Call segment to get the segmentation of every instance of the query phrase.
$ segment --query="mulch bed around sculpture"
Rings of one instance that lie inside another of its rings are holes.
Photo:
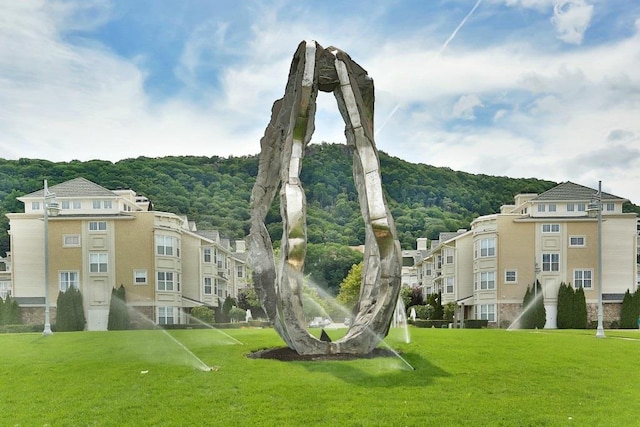
[[[395,357],[396,355],[392,350],[377,348],[370,353],[364,355],[346,354],[342,353],[338,354],[310,355],[301,355],[291,348],[285,347],[265,349],[246,354],[248,358],[259,359],[271,359],[283,361],[317,361],[340,360],[347,360],[368,359],[380,357]]]

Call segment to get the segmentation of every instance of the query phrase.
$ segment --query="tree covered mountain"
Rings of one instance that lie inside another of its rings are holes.
[[[241,157],[200,157],[192,156],[126,159],[114,163],[102,160],[61,162],[32,159],[0,160],[0,255],[9,250],[8,221],[4,213],[23,211],[23,206],[15,198],[42,189],[43,179],[47,179],[50,186],[81,176],[109,189],[128,188],[148,197],[156,210],[185,214],[197,223],[199,229],[219,229],[222,235],[231,239],[241,239],[248,234],[250,212],[249,203],[252,188],[258,168],[258,155]],[[525,192],[541,193],[554,186],[554,182],[532,178],[522,179],[471,174],[423,164],[413,164],[380,152],[383,187],[395,220],[402,248],[413,248],[417,237],[437,238],[439,232],[468,228],[471,221],[478,216],[497,212],[502,204],[512,203],[514,194]],[[307,198],[308,241],[312,244],[333,243],[344,245],[358,245],[364,243],[364,228],[351,171],[352,158],[346,145],[324,143],[307,147],[301,175]],[[275,243],[280,240],[282,231],[277,197],[267,217],[267,226]],[[627,211],[640,212],[640,207],[627,203]]]

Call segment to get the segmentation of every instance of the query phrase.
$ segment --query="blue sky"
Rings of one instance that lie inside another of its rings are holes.
[[[640,203],[640,2],[627,0],[394,0],[377,1],[139,0],[26,1],[0,0],[0,157],[11,159],[26,157],[59,161],[99,159],[110,160],[141,156],[191,155],[220,156],[258,154],[260,139],[269,120],[272,102],[282,97],[293,52],[302,40],[317,40],[323,47],[338,46],[366,69],[376,84],[376,143],[379,149],[402,159],[476,173],[574,182],[595,188],[602,179],[603,190]],[[313,142],[345,142],[344,127],[331,94],[320,94]]]

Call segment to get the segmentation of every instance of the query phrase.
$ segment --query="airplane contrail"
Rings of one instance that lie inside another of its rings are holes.
[[[479,6],[483,0],[478,0],[474,6],[470,11],[463,19],[455,29],[444,43],[436,56],[438,56],[445,50],[448,45],[455,37],[459,31]],[[374,135],[377,135],[379,133],[395,114],[400,107],[400,104],[397,104],[379,128],[375,131]]]
[[[463,27],[466,22],[474,12],[479,6],[480,5],[482,0],[477,0],[476,4],[474,6],[470,11],[463,19],[457,27],[452,33],[442,46],[438,53],[439,56],[444,50],[445,50],[448,45],[454,38],[457,34],[459,30]]]

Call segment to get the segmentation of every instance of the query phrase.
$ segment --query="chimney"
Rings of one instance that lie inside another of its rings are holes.
[[[427,243],[428,239],[426,238],[417,238],[417,250],[422,250],[426,251],[427,249]]]

